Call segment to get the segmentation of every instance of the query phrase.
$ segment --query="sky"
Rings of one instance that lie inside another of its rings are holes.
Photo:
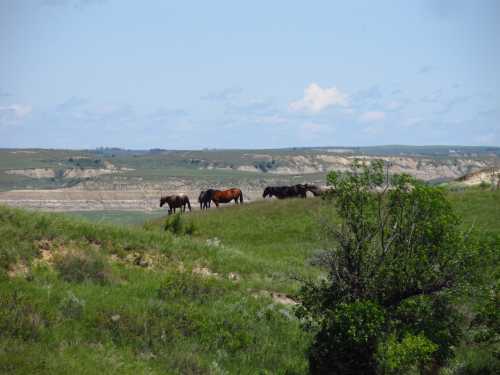
[[[264,148],[322,146],[365,146],[395,144],[422,145],[500,145],[500,0],[341,1],[236,1],[18,0],[0,0],[0,147],[76,148],[115,147],[138,149]]]

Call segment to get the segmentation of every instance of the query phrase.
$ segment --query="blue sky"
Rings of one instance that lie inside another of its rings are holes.
[[[133,148],[254,148],[299,146],[409,144],[500,145],[500,2],[495,0],[467,1],[460,0],[380,1],[181,1],[67,0],[0,0],[0,147],[92,148],[102,146]]]

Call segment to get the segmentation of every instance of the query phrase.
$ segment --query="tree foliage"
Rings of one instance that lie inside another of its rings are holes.
[[[414,369],[424,370],[430,366],[439,367],[452,355],[451,348],[461,339],[460,314],[451,302],[451,293],[468,280],[468,267],[474,255],[466,236],[460,229],[460,221],[453,211],[444,191],[416,180],[408,175],[397,175],[390,178],[381,161],[368,164],[354,163],[351,172],[342,173],[332,172],[328,175],[328,183],[335,189],[330,198],[340,218],[340,223],[326,223],[324,232],[329,248],[322,262],[329,276],[321,282],[306,282],[302,290],[302,304],[297,313],[309,328],[316,329],[316,336],[309,353],[310,368],[313,373],[352,374],[356,373],[399,372]]]

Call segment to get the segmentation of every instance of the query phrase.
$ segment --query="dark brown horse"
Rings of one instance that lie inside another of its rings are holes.
[[[167,203],[169,207],[168,214],[174,213],[176,212],[176,208],[180,208],[181,212],[185,212],[186,208],[187,205],[189,209],[189,211],[191,211],[191,207],[190,202],[188,196],[184,195],[170,195],[168,196],[162,196],[160,199],[160,207],[161,207],[166,203]]]
[[[211,195],[211,199],[215,204],[218,208],[220,203],[230,203],[233,199],[237,205],[238,203],[242,204],[243,202],[243,195],[241,190],[237,188],[234,188],[222,191],[218,190],[214,190]]]
[[[208,189],[208,190],[201,191],[199,196],[198,201],[200,204],[200,208],[201,210],[210,208],[212,197],[213,192],[217,190],[212,189]]]

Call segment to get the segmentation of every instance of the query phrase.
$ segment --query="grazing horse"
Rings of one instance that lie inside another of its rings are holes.
[[[241,190],[237,188],[233,188],[226,190],[222,191],[218,190],[214,190],[211,195],[211,200],[215,203],[216,207],[219,207],[219,203],[230,203],[233,199],[237,205],[238,203],[242,204],[243,202],[243,195]]]
[[[263,193],[263,198],[276,196],[278,199],[282,199],[295,197],[299,197],[306,198],[306,192],[307,190],[306,185],[298,184],[297,185],[287,186],[270,186],[266,187]]]
[[[160,199],[160,207],[161,207],[166,203],[167,203],[169,207],[168,214],[174,213],[176,212],[176,208],[180,208],[181,212],[185,212],[186,208],[186,204],[188,206],[189,210],[190,211],[191,211],[191,207],[190,202],[188,196],[184,195],[170,195],[168,196],[162,196]]]
[[[305,185],[306,191],[308,191],[312,193],[315,197],[318,196],[320,196],[324,194],[328,191],[328,189],[321,187],[316,186],[318,185],[306,184]]]
[[[200,204],[200,208],[201,210],[210,208],[211,205],[212,195],[216,190],[212,189],[208,189],[208,190],[201,191],[199,196],[198,201]]]

